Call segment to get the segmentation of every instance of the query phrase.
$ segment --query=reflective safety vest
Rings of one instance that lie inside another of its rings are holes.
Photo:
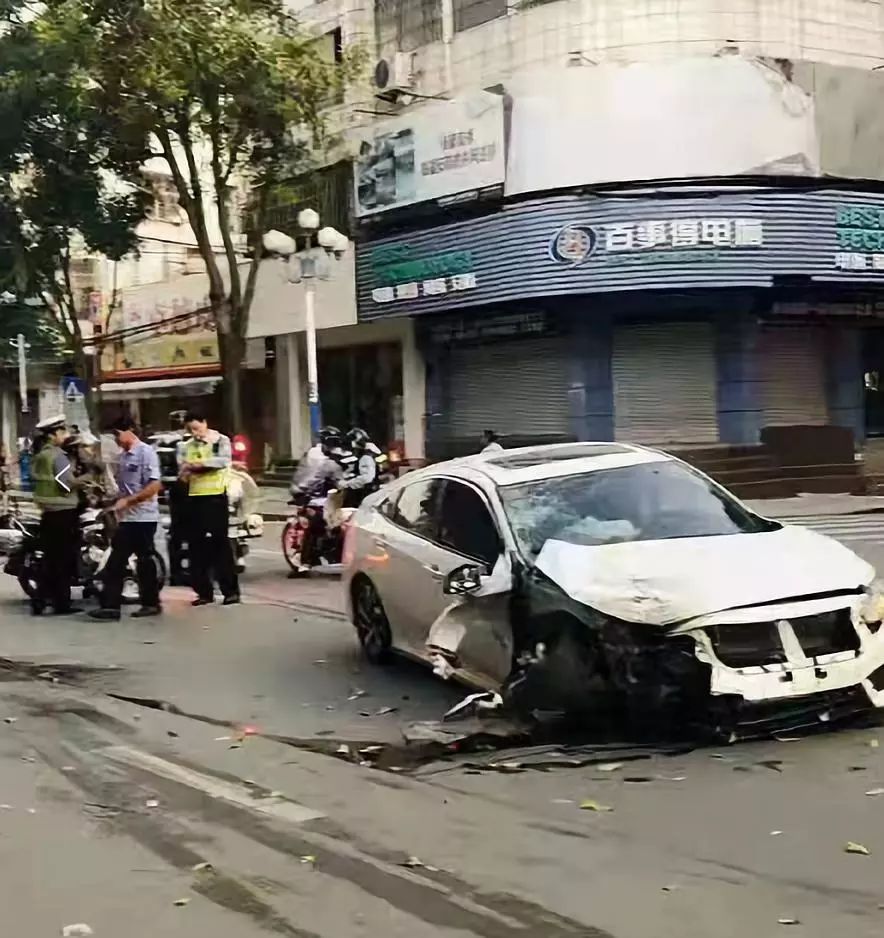
[[[192,474],[189,478],[189,496],[223,495],[227,492],[228,478],[228,468],[210,469],[203,472]],[[202,463],[216,456],[218,444],[191,439],[183,446],[183,461],[191,463]]]
[[[67,489],[59,483],[56,478],[55,459],[62,451],[58,447],[51,445],[44,445],[34,460],[32,473],[35,485],[34,490],[34,500],[40,508],[51,511],[78,508],[78,495],[70,488],[70,478],[64,478],[69,485]],[[71,471],[67,476],[73,475]]]

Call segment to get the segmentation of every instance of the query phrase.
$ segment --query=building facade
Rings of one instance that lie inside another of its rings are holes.
[[[713,5],[696,0],[664,5],[562,0],[536,5],[387,1],[375,5],[377,49],[396,85],[376,89],[381,115],[350,131],[357,226],[357,305],[360,324],[409,320],[426,367],[426,451],[432,459],[473,450],[483,429],[494,429],[513,443],[579,439],[620,439],[657,444],[756,444],[774,427],[846,428],[859,447],[869,434],[883,433],[884,300],[884,118],[879,109],[884,58],[882,5],[852,2]]]

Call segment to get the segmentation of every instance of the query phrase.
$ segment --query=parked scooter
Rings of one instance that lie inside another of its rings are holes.
[[[82,587],[84,598],[100,597],[103,587],[103,574],[110,555],[110,545],[116,525],[113,513],[105,508],[86,507],[81,513],[79,518],[81,543],[76,576],[72,585]],[[20,543],[12,549],[4,569],[6,573],[17,578],[22,589],[29,598],[33,598],[36,594],[43,555],[39,534],[39,520],[18,520],[22,536]],[[135,557],[131,556],[124,580],[122,597],[124,603],[136,603],[139,598]],[[155,549],[152,556],[157,569],[157,578],[161,590],[165,584],[167,574],[165,561]]]

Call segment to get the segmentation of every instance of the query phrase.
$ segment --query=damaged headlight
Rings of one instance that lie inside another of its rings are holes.
[[[879,631],[884,621],[884,584],[876,580],[869,589],[860,607],[860,618],[872,634]]]

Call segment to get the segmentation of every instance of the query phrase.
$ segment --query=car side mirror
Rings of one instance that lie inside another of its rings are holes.
[[[468,565],[451,572],[446,578],[443,585],[443,592],[447,595],[466,595],[476,592],[481,586],[481,577],[483,572],[479,567]]]

